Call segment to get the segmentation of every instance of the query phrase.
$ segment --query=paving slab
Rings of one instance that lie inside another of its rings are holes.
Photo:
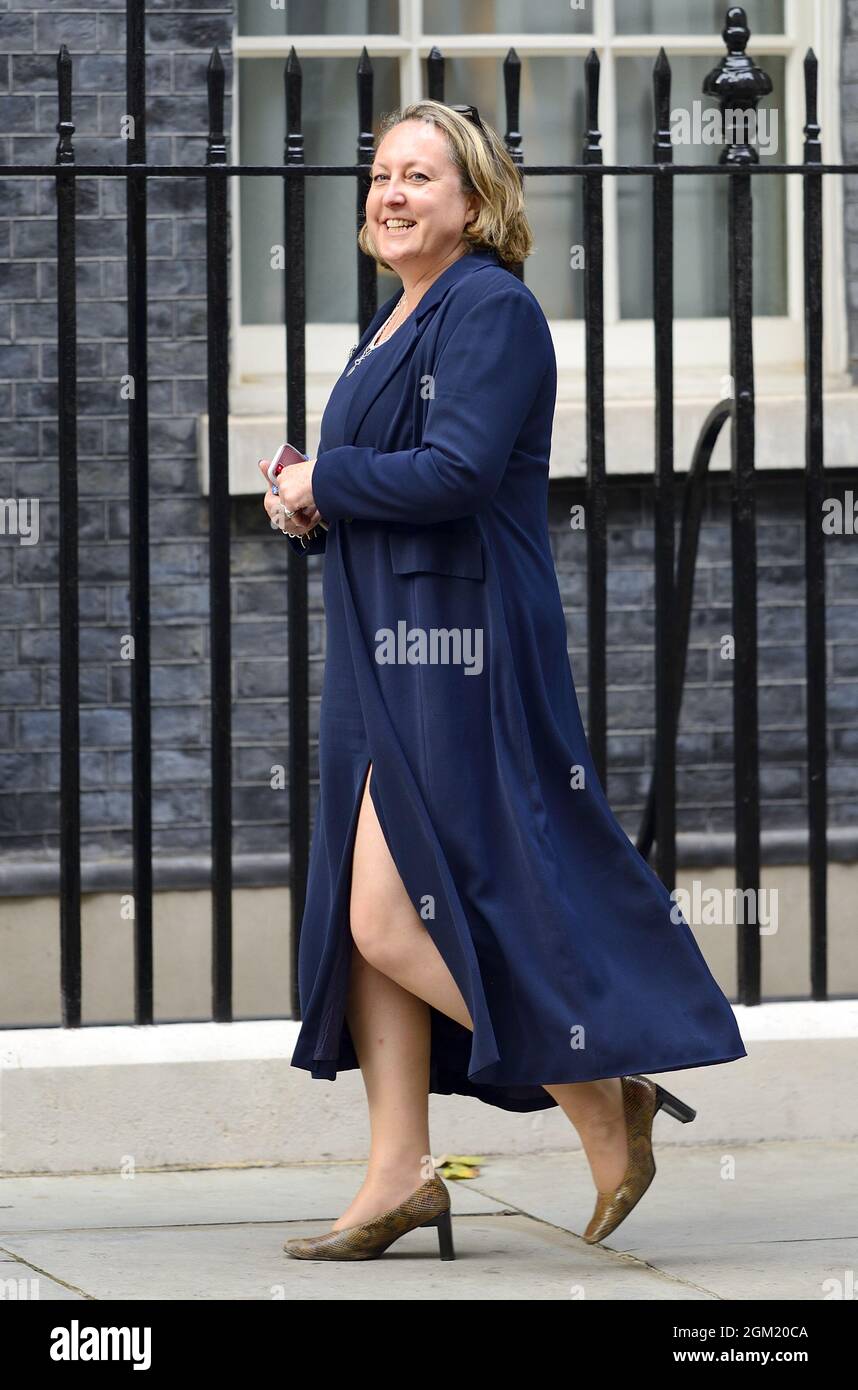
[[[658,1145],[656,1179],[638,1207],[602,1246],[590,1247],[579,1238],[593,1209],[594,1195],[586,1159],[579,1152],[517,1156],[487,1156],[477,1179],[450,1182],[456,1260],[441,1262],[435,1229],[418,1229],[401,1238],[379,1260],[356,1262],[297,1261],[284,1254],[281,1244],[291,1235],[321,1233],[344,1210],[362,1181],[363,1164],[343,1163],[142,1171],[127,1179],[118,1175],[18,1176],[0,1180],[0,1280],[22,1281],[22,1295],[47,1300],[385,1300],[462,1299],[536,1301],[602,1300],[701,1301],[777,1299],[815,1301],[842,1296],[858,1263],[858,1144],[800,1142],[691,1149]]]

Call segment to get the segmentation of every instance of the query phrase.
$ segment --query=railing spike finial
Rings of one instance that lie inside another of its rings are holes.
[[[224,129],[224,105],[225,75],[224,64],[216,45],[212,51],[207,70],[207,83],[209,130],[206,158],[208,164],[222,164],[226,162],[226,147]]]
[[[729,52],[705,78],[702,89],[705,94],[715,97],[719,103],[725,137],[725,145],[719,160],[721,164],[747,164],[759,162],[759,153],[749,138],[749,129],[756,129],[756,109],[761,98],[773,92],[772,78],[745,53],[751,33],[744,8],[735,5],[728,10],[725,27],[721,34]]]
[[[371,58],[365,45],[360,55],[356,70],[356,79],[358,122],[357,157],[358,164],[371,164],[375,142],[373,130],[374,72]],[[359,185],[363,190],[364,202],[369,186],[368,175],[364,184]]]
[[[523,165],[522,135],[520,129],[521,60],[514,47],[510,47],[503,61],[503,77],[505,94],[506,120],[505,145],[514,163],[518,166]]]
[[[672,71],[663,45],[659,50],[653,69],[653,86],[655,122],[654,148],[659,149],[672,148],[670,125],[670,103],[672,79]]]
[[[443,102],[445,90],[445,59],[437,45],[433,45],[427,56],[426,62],[428,99]]]
[[[722,31],[722,36],[730,56],[743,55],[751,36],[751,31],[749,26],[745,9],[740,6],[731,6],[727,11],[724,29]]]
[[[58,103],[58,120],[56,128],[59,137],[56,149],[56,164],[67,164],[75,162],[72,138],[75,128],[72,119],[72,59],[67,45],[63,43],[59,49],[57,59]]]
[[[598,109],[600,74],[600,62],[596,49],[592,47],[584,63],[585,73],[586,129],[584,137],[584,148],[585,162],[591,163],[602,162],[601,133],[598,127]]]
[[[808,48],[803,64],[805,92],[806,120],[803,130],[805,140],[804,147],[805,163],[822,163],[821,127],[818,118],[818,61],[812,48]]]
[[[284,163],[299,163],[303,161],[303,148],[301,131],[302,113],[302,89],[303,71],[294,45],[291,45],[284,68],[284,87],[286,114],[286,136],[284,144]]]

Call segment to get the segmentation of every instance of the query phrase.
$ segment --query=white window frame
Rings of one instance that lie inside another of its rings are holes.
[[[235,34],[232,150],[238,152],[238,88],[242,61],[257,57],[286,59],[293,42],[300,57],[353,56],[356,64],[364,44],[373,57],[394,55],[399,59],[402,103],[418,100],[424,94],[425,60],[433,44],[446,56],[491,56],[501,62],[512,45],[520,56],[566,55],[581,60],[595,47],[601,61],[600,122],[604,163],[617,163],[616,60],[625,56],[649,56],[654,63],[661,45],[670,57],[679,54],[711,55],[713,66],[726,51],[720,35],[615,35],[613,24],[615,0],[600,0],[598,30],[586,35],[516,33],[425,36],[422,32],[423,0],[400,0],[399,35],[317,35],[258,37]],[[819,59],[819,112],[825,162],[841,163],[840,50],[841,0],[785,0],[785,35],[752,34],[750,54],[777,54],[786,57],[785,86],[790,114],[787,148],[780,151],[781,162],[802,163],[804,96],[803,61],[809,46]],[[804,358],[802,206],[802,176],[787,176],[787,316],[754,318],[755,359],[760,370],[800,372]],[[654,353],[652,321],[620,319],[617,195],[618,177],[604,179],[604,297],[606,362],[612,370],[651,373]],[[282,325],[245,325],[240,322],[240,180],[230,181],[233,236],[232,280],[233,386],[270,385],[284,379],[285,331]],[[848,368],[848,331],[845,295],[842,176],[824,177],[824,369],[828,378],[842,377]],[[676,366],[697,373],[722,372],[729,357],[728,318],[689,319],[675,318],[674,345]],[[339,324],[308,322],[306,332],[308,384],[311,397],[328,387],[357,337],[356,320]],[[550,319],[559,368],[577,376],[585,370],[584,320]],[[526,130],[524,156],[528,163]]]

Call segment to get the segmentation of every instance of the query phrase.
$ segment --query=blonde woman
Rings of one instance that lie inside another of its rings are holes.
[[[326,1081],[359,1065],[367,1094],[372,1144],[364,1183],[327,1232],[286,1242],[287,1253],[305,1259],[372,1259],[416,1225],[437,1225],[442,1258],[453,1258],[448,1190],[434,1172],[428,1126],[428,1093],[464,1094],[513,1112],[559,1106],[581,1136],[597,1194],[585,1240],[600,1241],[624,1219],[653,1179],[652,1122],[658,1107],[686,1123],[696,1112],[644,1075],[727,1062],[747,1055],[733,1013],[667,890],[613,817],[589,754],[569,664],[564,616],[549,543],[547,496],[557,369],[551,335],[539,301],[509,268],[533,250],[519,175],[499,136],[473,109],[424,100],[386,117],[376,149],[359,246],[403,282],[369,325],[330,395],[316,458],[290,466],[264,498],[267,511],[302,554],[323,552],[327,644],[319,739],[320,791],[298,958],[302,1024],[291,1063]]]

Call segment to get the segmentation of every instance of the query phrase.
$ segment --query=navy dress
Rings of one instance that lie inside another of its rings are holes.
[[[556,391],[556,360],[547,321],[532,292],[484,249],[461,256],[439,276],[397,332],[354,365],[400,297],[382,305],[336,383],[324,414],[312,488],[329,529],[298,554],[323,553],[326,650],[319,737],[320,787],[299,948],[301,1025],[291,1063],[324,1080],[359,1065],[344,1015],[352,945],[349,923],[352,849],[363,787],[371,763],[370,795],[391,854],[409,897],[466,1000],[474,1031],[431,1008],[430,1092],[468,1095],[510,1111],[533,1111],[557,1104],[543,1085],[719,1064],[747,1056],[732,1009],[665,886],[633,845],[608,806],[587,746],[568,657],[566,627],[550,545],[547,518],[549,456]]]

